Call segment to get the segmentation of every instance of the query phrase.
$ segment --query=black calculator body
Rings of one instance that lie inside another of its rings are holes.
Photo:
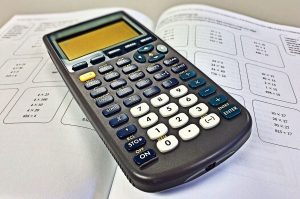
[[[252,120],[247,110],[238,102],[190,62],[148,29],[124,12],[120,11],[115,13],[97,18],[62,29],[44,36],[43,40],[54,63],[77,102],[103,141],[130,182],[136,187],[144,191],[151,192],[161,191],[192,180],[212,169],[237,151],[246,141],[250,135]]]

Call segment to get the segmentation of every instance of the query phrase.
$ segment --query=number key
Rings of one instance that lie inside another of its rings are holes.
[[[169,119],[169,123],[172,128],[179,128],[183,126],[189,121],[189,117],[184,113],[180,113],[176,115]]]
[[[155,107],[159,107],[165,105],[169,100],[169,98],[166,94],[162,93],[164,94],[160,94],[160,95],[155,97],[150,100],[151,104]]]
[[[168,129],[166,125],[162,123],[160,123],[156,125],[149,129],[148,128],[147,134],[148,136],[151,140],[155,140],[164,135],[168,132]]]
[[[161,153],[166,153],[173,150],[177,147],[178,143],[178,139],[173,135],[171,135],[157,142],[157,145],[156,145],[158,149]]]
[[[144,102],[145,103],[142,103],[131,108],[130,111],[133,116],[134,117],[138,117],[143,115],[147,113],[149,110],[150,109],[148,104]]]
[[[177,113],[179,108],[178,107],[175,103],[170,103],[164,106],[159,109],[159,113],[164,117],[168,117],[173,115],[173,114]]]
[[[200,117],[207,113],[209,108],[208,107],[207,105],[203,103],[200,103],[194,106],[189,109],[189,114],[193,117],[195,118]]]
[[[183,85],[181,85],[177,87],[170,90],[170,95],[175,98],[178,98],[184,96],[188,91],[187,87]]]
[[[158,116],[154,113],[152,112],[140,118],[139,119],[138,121],[141,127],[143,128],[147,128],[153,125],[158,121]]]
[[[190,95],[187,95],[179,99],[179,104],[183,107],[188,107],[193,105],[197,102],[198,98],[197,99],[196,95],[192,94],[188,94]]]

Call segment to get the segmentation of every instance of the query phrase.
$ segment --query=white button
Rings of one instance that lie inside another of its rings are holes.
[[[162,153],[165,153],[170,151],[176,148],[178,144],[178,139],[173,135],[171,135],[163,139],[158,141],[156,145],[157,145],[158,150]]]
[[[148,128],[147,134],[151,140],[155,140],[164,135],[168,132],[168,129],[166,125],[162,123],[161,123],[157,125],[149,129]]]
[[[189,125],[185,127],[180,130],[179,131],[179,136],[180,136],[182,140],[186,141],[190,140],[194,138],[198,135],[199,135],[200,131],[200,129],[196,126],[198,125],[192,124]]]
[[[138,121],[139,123],[142,128],[146,128],[152,126],[154,124],[158,121],[158,116],[154,113],[152,112],[140,118],[139,119]]]
[[[179,99],[179,104],[183,107],[188,107],[194,105],[198,100],[197,96],[193,94],[188,94],[190,95],[187,95]]]
[[[175,98],[178,98],[184,96],[188,91],[187,87],[183,85],[181,85],[177,87],[170,90],[170,95]]]
[[[160,94],[160,95],[155,97],[150,100],[152,101],[150,101],[153,106],[155,107],[159,107],[165,105],[169,100],[169,96],[168,96],[165,94]]]
[[[178,109],[179,109],[177,105],[174,103],[170,103],[164,106],[159,109],[159,113],[164,117],[168,117],[173,115],[173,114],[177,113]]]
[[[184,113],[180,113],[176,115],[169,119],[169,123],[172,128],[179,128],[183,126],[189,121],[189,117]]]
[[[147,113],[149,110],[150,109],[148,104],[144,103],[142,103],[140,104],[135,106],[130,109],[130,111],[133,116],[134,117],[138,117],[143,115]]]
[[[210,114],[200,119],[200,121],[199,121],[201,126],[205,129],[210,129],[218,125],[220,121],[220,118],[214,113],[210,113]]]
[[[200,117],[207,113],[209,108],[208,107],[207,105],[203,103],[201,103],[197,104],[197,105],[190,108],[189,110],[189,114],[193,117],[195,118]]]

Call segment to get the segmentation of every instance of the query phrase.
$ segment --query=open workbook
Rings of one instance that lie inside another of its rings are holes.
[[[228,198],[232,199],[249,198],[284,198],[295,199],[300,197],[300,124],[298,124],[300,116],[300,79],[300,29],[265,22],[230,12],[202,5],[181,5],[163,12],[156,24],[147,16],[132,10],[119,8],[99,9],[68,13],[35,15],[16,15],[0,29],[0,198],[22,198],[89,199],[94,198],[107,199],[128,198],[132,199],[187,198]],[[84,115],[68,90],[48,55],[42,41],[42,36],[57,29],[82,21],[110,13],[121,9],[125,11],[150,29],[186,57],[233,96],[250,111],[253,119],[253,127],[251,137],[241,149],[225,162],[210,172],[193,181],[172,189],[159,193],[145,193],[135,188],[129,183]]]

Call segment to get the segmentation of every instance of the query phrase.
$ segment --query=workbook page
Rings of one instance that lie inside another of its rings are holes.
[[[187,198],[192,199],[206,198],[213,199],[228,198],[233,199],[262,198],[283,199],[281,198],[300,199],[300,127],[299,123],[300,113],[300,29],[272,24],[229,12],[201,5],[187,5],[172,8],[165,12],[160,18],[157,25],[156,32],[159,36],[187,58],[246,107],[252,115],[253,124],[251,137],[241,149],[226,161],[208,173],[191,182],[185,184],[176,188],[159,193],[145,193],[133,187],[127,180],[120,169],[117,170],[110,195],[110,199],[126,198],[137,199],[143,198],[152,199],[164,198],[173,199]]]
[[[64,199],[88,199],[97,198],[104,199],[108,197],[115,171],[116,164],[99,137],[71,95],[48,55],[42,40],[43,35],[60,28],[82,21],[120,10],[120,8],[113,9],[101,9],[61,14],[14,16],[0,31],[0,177],[0,199],[14,198],[31,199],[35,198]],[[149,18],[137,12],[125,9],[130,14],[151,29],[153,24]]]

